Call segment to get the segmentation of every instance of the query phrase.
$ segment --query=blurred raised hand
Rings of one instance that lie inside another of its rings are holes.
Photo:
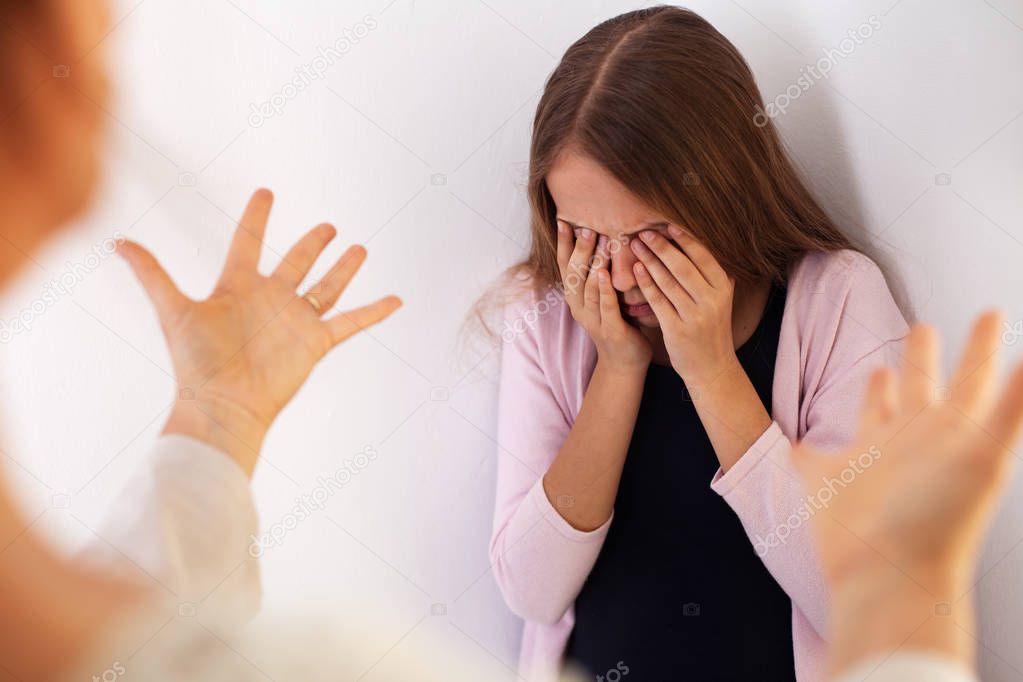
[[[867,656],[906,647],[934,650],[969,664],[973,655],[971,594],[978,551],[1014,464],[1014,447],[1023,424],[1023,363],[1011,373],[1001,390],[997,390],[1002,317],[993,311],[978,319],[952,377],[946,381],[941,370],[938,334],[929,326],[915,325],[906,340],[903,367],[879,369],[871,376],[861,410],[859,433],[855,443],[841,453],[821,453],[802,443],[793,450],[793,462],[818,510],[825,497],[814,493],[832,485],[824,509],[812,514],[812,526],[831,594],[830,670],[834,673]]]
[[[819,539],[827,572],[837,577],[860,568],[864,561],[890,562],[905,570],[940,564],[965,555],[972,558],[1014,459],[1012,447],[1023,423],[1023,364],[1013,372],[1000,393],[996,393],[1000,344],[1000,314],[988,312],[977,321],[953,376],[947,382],[942,379],[938,335],[931,327],[916,324],[907,339],[901,369],[881,368],[871,376],[861,410],[859,433],[856,444],[840,454],[815,452],[803,444],[796,448],[793,460],[811,490],[819,488],[824,480],[838,477],[865,453],[854,480],[837,491],[820,520],[822,531]]]
[[[397,296],[388,296],[368,305],[327,316],[366,258],[366,249],[357,245],[349,247],[320,281],[300,296],[297,289],[337,230],[322,223],[300,238],[269,277],[259,273],[258,265],[273,195],[263,188],[252,195],[234,235],[224,268],[211,296],[196,302],[181,293],[153,255],[135,242],[124,242],[118,250],[132,268],[153,303],[168,344],[178,384],[178,398],[163,432],[189,435],[225,451],[251,476],[264,436],[274,419],[306,380],[314,366],[331,349],[358,332],[385,319],[402,304]]]

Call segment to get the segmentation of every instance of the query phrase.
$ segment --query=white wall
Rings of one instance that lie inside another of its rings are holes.
[[[381,626],[396,648],[353,652],[378,672],[432,631],[472,647],[498,671],[514,664],[519,624],[505,610],[488,569],[487,551],[494,473],[494,354],[455,351],[462,315],[488,280],[524,253],[527,237],[523,186],[531,119],[543,81],[567,46],[596,22],[634,6],[627,2],[550,3],[533,0],[363,1],[121,0],[110,39],[121,97],[112,117],[111,175],[101,203],[81,228],[50,248],[3,299],[0,319],[13,318],[116,230],[151,246],[189,294],[205,295],[217,275],[236,218],[252,188],[267,184],[277,194],[264,266],[270,269],[291,242],[320,220],[334,221],[342,234],[329,255],[351,242],[367,242],[371,258],[345,300],[354,305],[393,290],[407,302],[395,319],[346,345],[325,361],[273,430],[254,484],[264,526],[280,521],[299,497],[368,445],[380,453],[376,460],[264,556],[267,599],[273,605],[297,600]],[[1023,2],[1019,0],[896,0],[825,3],[806,0],[707,0],[691,4],[736,43],[751,64],[767,100],[774,100],[829,48],[843,49],[847,31],[875,21],[872,31],[776,120],[824,204],[852,231],[871,240],[920,317],[936,322],[956,351],[971,318],[986,305],[1000,305],[1023,327]],[[7,468],[38,528],[69,549],[86,540],[131,470],[143,464],[173,395],[170,363],[150,307],[124,265],[113,257],[81,275],[72,293],[38,305],[31,329],[0,345]],[[985,680],[1023,680],[1023,650],[1016,644],[1023,625],[1023,492],[1018,482],[987,546],[976,591],[982,614],[977,632]],[[285,102],[281,112],[255,126],[250,106],[270,99],[318,54],[361,23],[374,27],[306,89]],[[1023,357],[1020,341],[1007,349],[1010,357]],[[444,604],[446,615],[430,615],[432,604]]]

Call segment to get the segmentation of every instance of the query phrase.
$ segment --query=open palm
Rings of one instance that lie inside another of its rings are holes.
[[[308,377],[314,366],[328,351],[357,332],[386,318],[402,303],[395,295],[324,319],[321,315],[333,307],[367,256],[362,246],[350,246],[325,276],[302,297],[295,292],[336,232],[331,225],[320,224],[296,243],[269,277],[259,274],[258,263],[273,196],[267,189],[253,193],[233,238],[223,271],[210,298],[197,302],[181,293],[153,255],[134,242],[125,242],[120,249],[153,302],[171,354],[180,394],[164,431],[194,436],[224,450],[251,474],[264,436],[271,423]]]
[[[996,392],[1001,316],[990,312],[979,319],[949,384],[942,386],[937,334],[924,324],[915,326],[906,341],[904,366],[897,372],[887,367],[872,374],[863,403],[858,440],[842,453],[821,453],[802,443],[791,454],[809,492],[835,480],[841,481],[825,512],[812,517],[825,570],[834,583],[876,565],[884,569],[891,565],[922,583],[935,566],[954,566],[959,558],[973,560],[1000,492],[1005,486],[1014,458],[1012,448],[1023,426],[1023,363],[1012,373],[1000,392]]]

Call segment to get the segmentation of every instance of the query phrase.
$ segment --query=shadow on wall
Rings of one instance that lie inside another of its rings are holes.
[[[806,55],[792,46],[785,48],[779,36],[779,50],[771,52],[770,61],[750,65],[754,70],[761,93],[769,112],[774,101],[785,97],[786,86],[799,84],[797,77],[808,78],[811,84],[798,99],[780,99],[792,105],[772,118],[785,146],[811,192],[827,213],[858,249],[875,261],[884,274],[897,305],[910,322],[916,318],[903,274],[898,271],[889,249],[879,245],[866,222],[860,182],[849,156],[845,133],[839,113],[840,97],[828,86],[826,77],[816,80],[804,73],[790,78],[776,90],[768,75],[779,73],[792,74],[790,66],[780,53],[788,49],[799,52],[801,64],[816,66],[824,51]],[[801,21],[806,12],[791,12],[786,14],[791,23],[785,26],[786,37],[797,39],[818,34]]]

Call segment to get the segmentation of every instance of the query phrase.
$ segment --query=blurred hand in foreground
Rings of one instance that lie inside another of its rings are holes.
[[[812,515],[812,525],[832,596],[830,668],[834,673],[865,656],[905,646],[939,651],[966,662],[972,661],[973,641],[964,629],[974,616],[970,596],[977,553],[1013,464],[1013,446],[1023,423],[1023,363],[1014,370],[1000,393],[996,391],[1001,325],[1001,315],[991,312],[977,320],[953,377],[946,383],[942,376],[938,336],[932,328],[917,324],[907,337],[901,369],[881,368],[871,376],[861,410],[859,434],[855,443],[842,453],[821,453],[801,444],[793,450],[793,461],[811,494],[832,479],[842,480],[825,509]]]
[[[262,188],[253,194],[236,229],[222,274],[210,298],[197,302],[183,295],[152,254],[134,242],[124,242],[119,249],[132,268],[153,303],[169,347],[178,384],[178,398],[163,432],[189,435],[225,451],[251,476],[264,436],[274,419],[306,380],[316,363],[331,349],[358,332],[385,319],[402,304],[397,296],[388,296],[366,306],[326,317],[366,258],[366,249],[357,245],[348,248],[327,274],[302,296],[295,292],[337,230],[322,223],[300,238],[269,277],[261,275],[257,270],[273,194]]]

